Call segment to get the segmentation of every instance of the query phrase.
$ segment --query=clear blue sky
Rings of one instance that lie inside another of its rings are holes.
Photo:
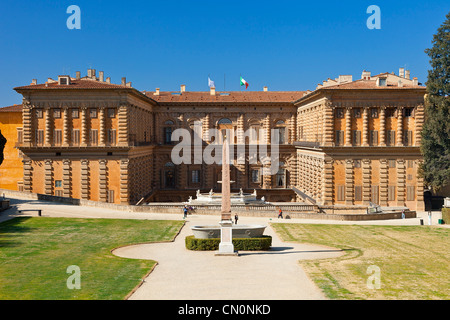
[[[399,67],[405,67],[422,82],[426,81],[429,59],[423,51],[431,46],[432,37],[450,10],[450,1],[283,1],[244,0],[188,1],[88,1],[82,0],[60,1],[4,1],[0,2],[0,107],[22,102],[21,96],[11,89],[16,86],[29,84],[34,77],[41,83],[49,77],[55,78],[59,74],[75,75],[75,71],[81,71],[84,77],[88,68],[105,71],[105,76],[112,76],[112,83],[120,83],[121,77],[126,76],[138,90],[153,90],[157,87],[164,91],[177,91],[182,83],[191,91],[206,91],[208,73],[215,82],[217,90],[223,90],[225,73],[227,91],[240,90],[239,75],[243,76],[250,84],[249,90],[260,90],[266,85],[272,90],[310,90],[328,77],[334,78],[341,74],[350,74],[359,79],[363,69],[376,73],[398,71]],[[67,7],[74,4],[81,8],[81,30],[70,30],[66,27]],[[368,5],[377,4],[381,10],[381,30],[369,30],[366,26]]]

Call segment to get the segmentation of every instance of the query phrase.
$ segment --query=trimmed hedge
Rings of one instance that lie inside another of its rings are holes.
[[[450,224],[450,208],[442,208],[442,220],[443,220],[445,224]]]
[[[272,242],[272,236],[263,236],[258,238],[240,238],[232,239],[233,244],[235,250],[250,251],[256,251],[269,250],[271,246]],[[205,251],[214,251],[219,249],[220,238],[205,239],[197,239],[193,235],[185,237],[185,241],[186,247],[188,250]]]

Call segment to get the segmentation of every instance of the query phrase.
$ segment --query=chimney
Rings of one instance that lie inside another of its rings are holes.
[[[99,71],[99,81],[104,82],[104,72],[103,71]]]
[[[126,84],[127,87],[132,87],[132,82],[129,82],[127,83]]]
[[[400,77],[404,78],[405,76],[405,69],[404,68],[400,68],[399,71],[399,77]]]
[[[154,95],[159,96],[160,94],[160,88],[156,88],[155,91]]]
[[[370,80],[371,76],[371,72],[369,71],[364,70],[362,73],[361,79],[366,80]]]
[[[406,79],[410,79],[410,70],[406,70],[405,73],[405,77]]]
[[[111,78],[109,77],[106,78],[106,83],[111,83]]]
[[[418,79],[419,78],[415,77],[413,79],[413,86],[418,86]]]
[[[181,93],[185,92],[186,90],[186,86],[185,85],[181,85],[180,89]]]
[[[31,85],[32,84],[33,85],[37,85],[37,79],[32,79]]]
[[[210,94],[211,96],[215,96],[215,87],[211,87],[210,90]]]
[[[92,69],[88,69],[87,72],[87,76],[88,78],[92,78]]]
[[[96,77],[96,70],[94,69],[92,69],[92,79],[94,79],[95,81]]]
[[[122,77],[121,82],[122,80],[121,85],[125,86],[126,84],[126,77]]]
[[[266,86],[264,86],[263,89],[264,92],[267,92],[268,91],[268,87]]]

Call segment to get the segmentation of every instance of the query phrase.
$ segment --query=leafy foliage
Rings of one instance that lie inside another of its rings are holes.
[[[425,121],[422,132],[422,136],[421,151],[424,157],[424,162],[421,168],[421,173],[427,185],[433,189],[433,191],[438,191],[450,182],[450,73],[450,12],[446,17],[446,21],[440,26],[433,38],[433,47],[425,51],[431,59],[430,64],[432,68],[428,73],[427,90],[427,94],[425,98]]]
[[[7,141],[7,140],[2,134],[0,129],[0,165],[1,165],[4,159],[3,151]]]

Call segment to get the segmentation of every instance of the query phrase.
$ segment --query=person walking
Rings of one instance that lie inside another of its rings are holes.
[[[186,219],[188,210],[186,206],[185,205],[183,209],[184,217],[182,218]]]
[[[279,211],[278,218],[282,217],[280,218],[283,219],[282,211],[281,208],[279,208]]]
[[[432,225],[432,212],[431,209],[428,213],[428,225]]]
[[[234,217],[235,221],[236,226],[238,222],[238,220],[239,218],[237,214],[236,213]]]

